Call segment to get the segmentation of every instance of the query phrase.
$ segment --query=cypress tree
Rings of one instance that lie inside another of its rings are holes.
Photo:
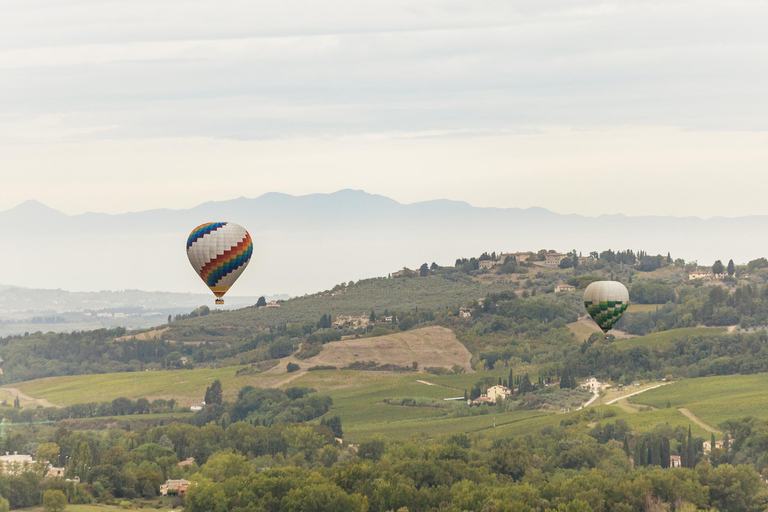
[[[623,449],[626,455],[629,457],[630,455],[629,439],[628,435],[624,435],[623,445]]]
[[[689,467],[688,456],[688,452],[687,447],[686,438],[683,438],[683,440],[681,444],[680,452],[681,462],[681,467]]]
[[[687,467],[691,468],[695,467],[695,451],[692,439],[691,427],[689,423],[689,426],[686,446],[687,452],[686,450],[687,457],[686,457],[689,465]]]
[[[666,436],[660,436],[660,448],[661,468],[669,468],[670,464],[670,458],[671,454],[669,437],[668,439]]]

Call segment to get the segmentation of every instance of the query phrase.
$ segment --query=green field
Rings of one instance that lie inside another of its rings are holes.
[[[729,419],[738,419],[748,415],[768,421],[768,375],[738,375],[711,377],[684,380],[646,392],[630,399],[634,403],[645,404],[664,409],[668,401],[674,409],[683,407],[688,409],[700,419],[714,427]]]
[[[724,334],[727,328],[721,327],[696,327],[694,328],[682,328],[669,330],[629,339],[620,340],[613,344],[618,348],[628,349],[640,346],[652,349],[665,349],[671,347],[674,341],[688,337],[703,335],[710,335]]]
[[[64,406],[80,403],[110,401],[120,397],[135,398],[146,397],[150,399],[163,398],[175,398],[181,405],[185,406],[202,401],[207,387],[216,379],[220,379],[224,389],[225,398],[235,398],[240,388],[248,384],[261,387],[278,385],[287,378],[284,374],[273,373],[238,377],[234,375],[240,367],[227,367],[218,369],[136,372],[85,375],[47,378],[21,383],[14,385],[24,392],[37,398],[44,398],[54,404]]]

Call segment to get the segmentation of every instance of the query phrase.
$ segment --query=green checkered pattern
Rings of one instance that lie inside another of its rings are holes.
[[[604,333],[607,333],[621,317],[628,307],[628,302],[615,301],[595,302],[585,301],[584,304],[589,314]]]

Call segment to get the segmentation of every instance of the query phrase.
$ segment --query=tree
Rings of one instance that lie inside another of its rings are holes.
[[[21,408],[20,404],[20,400],[19,400],[18,396],[16,396],[14,402],[14,408],[20,409]]]
[[[422,277],[429,275],[429,267],[427,263],[423,263],[420,267],[419,271],[419,275]]]
[[[712,267],[712,272],[715,274],[723,274],[725,270],[723,264],[720,260],[716,260]]]
[[[519,385],[518,394],[522,394],[533,391],[534,389],[527,372],[523,377],[523,378]]]
[[[378,461],[384,453],[386,449],[386,441],[381,435],[377,434],[373,438],[366,441],[361,442],[358,449],[358,454],[361,458],[368,459],[375,461]]]
[[[733,260],[731,260],[733,259],[729,260],[727,267],[727,272],[729,276],[733,276],[735,272],[735,266]]]
[[[45,512],[63,512],[67,504],[67,499],[65,494],[59,490],[46,490],[43,496],[43,508]]]
[[[369,315],[369,320],[372,324],[373,323],[375,322],[377,317],[376,316],[375,312],[372,310],[370,316]]]
[[[206,390],[205,397],[205,401],[206,405],[217,404],[222,404],[223,400],[223,392],[221,383],[219,379],[216,379]]]
[[[169,314],[168,316],[167,323],[170,325],[172,322],[172,315]]]
[[[54,443],[42,443],[38,445],[35,455],[35,461],[42,463],[48,462],[53,466],[57,466],[60,452],[60,448],[58,444]]]
[[[265,297],[262,296],[258,298],[256,305],[256,307],[263,307],[267,305],[265,298]]]
[[[286,367],[287,372],[291,373],[299,370],[300,368],[301,367],[297,364],[292,362],[289,362]]]
[[[430,267],[430,270],[434,271],[438,269],[439,268],[437,264],[434,262],[433,261]]]

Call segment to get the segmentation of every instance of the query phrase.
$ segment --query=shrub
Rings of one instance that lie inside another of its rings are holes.
[[[295,363],[289,362],[287,365],[286,370],[287,368],[287,372],[291,373],[299,370],[300,368],[300,366],[299,365]]]

